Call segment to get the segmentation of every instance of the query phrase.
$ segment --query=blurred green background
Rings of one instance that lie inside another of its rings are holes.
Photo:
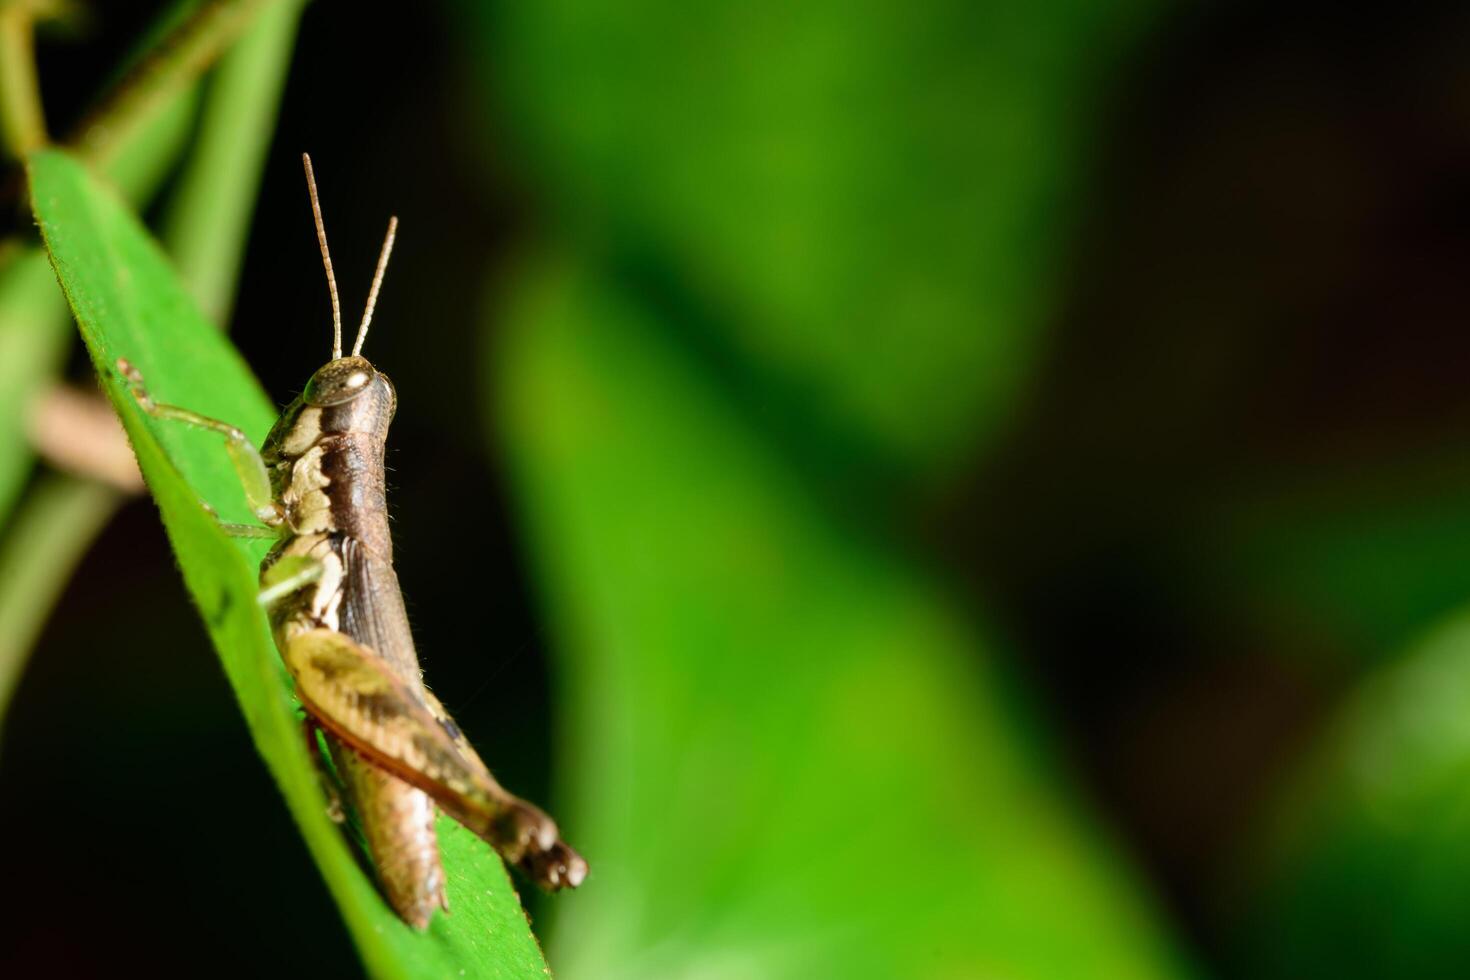
[[[306,6],[264,163],[234,306],[214,313],[283,405],[326,356],[329,318],[297,157],[313,153],[348,319],[362,301],[387,215],[403,222],[366,353],[394,378],[401,398],[388,455],[398,563],[427,677],[507,787],[546,804],[594,867],[579,893],[525,899],[559,977],[1449,977],[1470,973],[1470,345],[1470,13],[1452,4],[1350,11],[1329,4],[846,3],[450,2],[385,13],[319,0]],[[157,975],[356,975],[362,968],[245,730],[148,502],[135,500],[106,525],[46,620],[0,731],[0,841],[4,841],[0,973],[100,976],[135,962]],[[66,132],[157,16],[155,5],[96,4],[40,38],[39,69],[51,129]],[[176,166],[143,214],[163,229],[184,193]],[[0,372],[35,332],[10,312],[0,327]],[[249,153],[226,143],[212,166],[251,185]],[[7,231],[29,228],[8,170]],[[30,460],[12,417],[0,461]]]

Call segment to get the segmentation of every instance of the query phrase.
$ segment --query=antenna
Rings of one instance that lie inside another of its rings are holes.
[[[398,219],[394,215],[389,221],[385,239],[383,243],[363,315],[352,351],[352,356],[358,356],[364,343],[388,262],[394,243]]]
[[[340,304],[321,211],[318,196],[316,184],[309,154],[303,153],[302,157],[316,230],[330,294],[333,317],[333,360],[341,358],[341,321]]]

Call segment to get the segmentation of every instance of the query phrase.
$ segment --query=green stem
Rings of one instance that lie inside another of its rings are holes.
[[[11,158],[19,159],[48,142],[34,59],[34,11],[26,0],[15,0],[8,3],[0,3],[0,144]]]
[[[31,649],[76,565],[123,498],[110,487],[55,473],[43,477],[24,501],[0,547],[0,718],[3,718]]]
[[[221,61],[209,80],[203,115],[189,163],[170,202],[161,237],[177,268],[208,319],[224,327],[233,303],[245,243],[304,0],[283,0],[261,12],[256,22]]]
[[[67,141],[71,149],[92,165],[108,162],[120,143],[208,67],[244,31],[261,8],[277,0],[213,0],[202,5],[140,61],[78,127]]]

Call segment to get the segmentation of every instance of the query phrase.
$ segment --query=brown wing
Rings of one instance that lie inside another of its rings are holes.
[[[391,563],[377,558],[350,535],[337,535],[333,541],[342,561],[344,588],[340,612],[339,630],[388,662],[396,674],[412,687],[420,686],[420,669],[398,580]]]
[[[318,628],[290,638],[284,658],[304,707],[323,727],[369,760],[430,795],[449,815],[492,844],[508,861],[520,865],[542,886],[553,889],[580,884],[586,873],[586,863],[560,839],[556,824],[540,810],[504,791],[466,742],[437,699],[425,691],[414,692],[376,655],[339,632]]]
[[[355,811],[384,896],[400,917],[417,929],[426,928],[436,908],[448,909],[445,875],[440,858],[435,823],[437,811],[433,798],[370,760],[335,737],[327,737],[333,762]]]

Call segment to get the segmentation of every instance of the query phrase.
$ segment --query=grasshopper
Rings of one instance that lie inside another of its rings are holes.
[[[587,872],[586,862],[561,840],[557,826],[545,813],[502,789],[443,706],[424,685],[394,566],[386,505],[384,456],[387,431],[397,405],[394,385],[361,354],[396,233],[397,219],[391,218],[353,348],[343,357],[340,305],[310,158],[302,154],[311,206],[334,314],[332,359],[314,373],[302,393],[285,409],[260,450],[235,426],[153,400],[139,372],[124,359],[117,366],[139,407],[153,417],[221,434],[259,525],[220,524],[228,534],[276,540],[261,566],[259,599],[269,616],[275,640],[306,714],[307,742],[317,756],[319,730],[358,818],[385,898],[401,918],[416,928],[426,928],[435,908],[449,909],[434,824],[437,807],[471,830],[548,891],[580,885]],[[322,771],[333,811],[341,819],[334,786]]]

